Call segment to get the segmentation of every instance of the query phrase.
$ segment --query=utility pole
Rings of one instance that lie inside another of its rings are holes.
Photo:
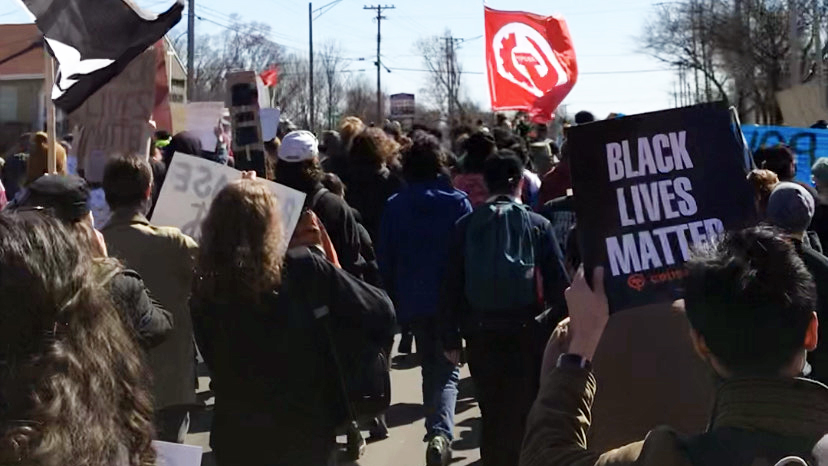
[[[314,63],[313,40],[313,11],[312,2],[309,2],[309,6],[308,10],[309,14],[309,90],[310,99],[309,109],[309,116],[308,120],[309,124],[309,130],[314,133],[315,126],[314,83]]]
[[[395,9],[394,5],[374,5],[370,6],[364,6],[364,10],[376,10],[377,14],[376,18],[377,24],[377,55],[376,59],[377,75],[377,118],[376,125],[381,127],[383,123],[383,115],[384,103],[382,98],[381,83],[381,71],[382,67],[381,58],[381,21],[388,18],[382,16],[382,11],[385,10]]]
[[[799,55],[801,51],[798,29],[799,9],[797,0],[789,0],[788,5],[790,18],[789,31],[790,68],[791,86],[801,84],[800,64]]]
[[[820,91],[824,96],[826,91],[824,83],[823,42],[822,44],[821,31],[822,17],[818,0],[812,0],[813,24],[813,31],[815,54],[815,70],[816,78]],[[823,102],[824,106],[827,102]]]
[[[453,74],[453,50],[454,42],[453,38],[450,36],[445,38],[446,43],[445,47],[446,47],[447,72],[448,74],[447,78],[448,88],[448,119],[447,123],[450,127],[452,126],[454,111],[454,104],[452,96],[453,90],[453,83],[454,79]]]
[[[195,37],[195,0],[189,0],[188,7],[188,42],[187,57],[187,101],[191,103],[193,99],[194,83],[194,59]]]

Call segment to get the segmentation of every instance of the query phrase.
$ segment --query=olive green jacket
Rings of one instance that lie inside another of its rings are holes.
[[[686,438],[666,426],[651,430],[644,440],[608,452],[590,451],[586,443],[587,433],[591,420],[591,408],[596,388],[595,379],[588,370],[555,368],[544,375],[539,394],[529,415],[521,457],[520,466],[551,466],[556,465],[579,466],[609,465],[664,466],[692,466],[685,453]],[[794,437],[813,437],[818,439],[828,432],[828,388],[816,382],[804,379],[736,379],[725,382],[718,390],[710,429],[732,427]]]

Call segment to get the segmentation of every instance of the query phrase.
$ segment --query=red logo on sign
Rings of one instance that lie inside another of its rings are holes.
[[[646,285],[647,280],[645,276],[641,274],[633,274],[628,277],[627,283],[630,288],[634,289],[639,292],[643,290]]]

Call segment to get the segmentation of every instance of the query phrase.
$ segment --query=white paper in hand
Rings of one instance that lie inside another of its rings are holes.
[[[153,224],[160,226],[171,226],[180,228],[184,233],[196,239],[200,236],[201,225],[207,214],[214,198],[227,183],[241,178],[241,172],[229,167],[197,157],[180,153],[175,153],[167,173],[152,219]],[[289,241],[298,222],[305,199],[306,194],[264,179],[260,179],[274,194],[281,208],[284,238],[283,246],[286,250]]]
[[[152,444],[157,454],[157,466],[200,466],[202,457],[202,447],[164,442],[160,441],[153,441]]]
[[[276,138],[280,119],[280,109],[276,108],[264,108],[260,110],[260,121],[262,132],[262,141],[270,141]]]

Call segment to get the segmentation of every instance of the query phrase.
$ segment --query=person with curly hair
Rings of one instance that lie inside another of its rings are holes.
[[[151,403],[147,387],[148,376],[137,346],[105,291],[95,280],[90,255],[58,220],[38,212],[4,213],[0,214],[0,374],[0,464],[84,466],[154,466],[156,456],[151,444],[153,436]]]
[[[358,345],[367,341],[383,341],[393,334],[394,318],[392,305],[384,292],[335,267],[316,247],[296,247],[283,254],[282,218],[276,200],[267,187],[257,180],[243,179],[231,183],[222,189],[213,202],[202,227],[201,245],[190,307],[199,348],[210,370],[216,399],[210,441],[219,465],[269,466],[332,465],[336,460],[336,428],[345,420],[332,361],[323,327],[316,320],[321,309],[326,309],[339,338],[345,339],[357,334],[346,330],[360,329]],[[339,354],[351,354],[343,349]]]
[[[399,152],[400,145],[379,128],[367,128],[355,137],[350,150],[348,175],[343,179],[347,187],[345,198],[349,205],[356,209],[361,214],[361,222],[368,231],[375,245],[379,238],[380,223],[387,200],[401,189],[404,184],[402,178],[388,168]]]

